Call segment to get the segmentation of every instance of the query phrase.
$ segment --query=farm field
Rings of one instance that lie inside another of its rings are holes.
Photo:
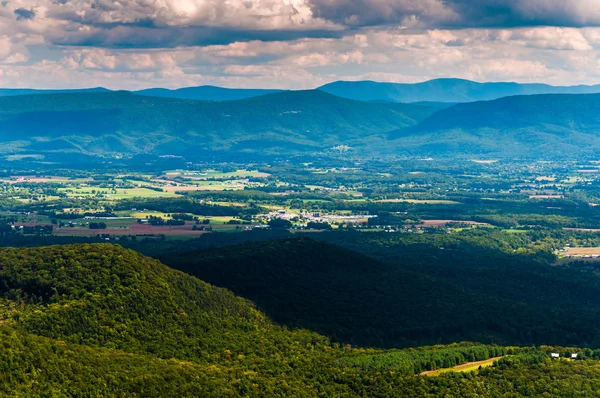
[[[80,183],[84,183],[92,181],[92,178],[72,178],[61,176],[38,176],[16,175],[4,178],[0,178],[0,182],[9,183],[9,184],[30,183],[70,183],[75,184]]]
[[[566,249],[565,255],[576,256],[600,256],[600,247],[591,247],[587,248],[581,247],[580,248],[576,247],[571,247]]]
[[[65,193],[69,197],[93,196],[102,195],[107,199],[120,200],[120,199],[145,198],[152,198],[175,197],[180,196],[172,192],[161,192],[145,188],[120,189],[115,189],[115,190],[91,187],[78,187],[76,188],[60,188],[59,192]]]
[[[441,227],[449,225],[447,224],[457,223],[470,225],[475,226],[488,226],[489,224],[472,221],[452,220],[423,220],[421,226],[430,227]]]
[[[464,364],[449,368],[435,370],[423,372],[419,376],[427,376],[432,377],[439,376],[445,373],[449,373],[456,372],[465,373],[478,370],[480,367],[484,368],[492,366],[495,362],[503,358],[505,358],[501,356],[482,361],[472,362]]]
[[[99,235],[122,236],[127,236],[131,235],[138,236],[157,236],[161,235],[168,236],[197,237],[210,231],[193,230],[194,223],[186,223],[186,225],[176,226],[160,226],[145,224],[140,224],[136,222],[132,222],[128,224],[119,226],[107,224],[107,229],[98,230],[94,230],[84,227],[69,227],[55,228],[53,234],[63,236],[94,236]],[[224,226],[215,226],[214,229],[231,229]]]
[[[419,204],[442,205],[459,205],[460,203],[455,201],[447,200],[427,200],[405,199],[386,199],[384,200],[379,200],[375,202],[380,203],[402,203]]]
[[[238,170],[234,172],[222,172],[215,170],[196,171],[180,170],[165,171],[165,176],[170,178],[181,177],[192,179],[220,179],[243,178],[266,178],[271,175],[257,170]]]

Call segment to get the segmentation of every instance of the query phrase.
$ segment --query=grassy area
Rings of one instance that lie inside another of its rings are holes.
[[[479,160],[473,159],[472,162],[479,164],[494,164],[498,162],[500,160]]]
[[[173,192],[161,192],[145,188],[137,188],[125,189],[119,188],[114,190],[110,188],[84,187],[78,187],[76,188],[59,188],[59,192],[66,193],[68,197],[97,196],[95,195],[102,194],[107,199],[112,199],[116,200],[125,199],[130,199],[138,197],[142,198],[165,197],[178,197],[179,195]]]
[[[164,173],[170,177],[178,176],[184,177],[207,178],[205,179],[216,178],[222,179],[231,178],[247,178],[251,177],[256,178],[266,178],[270,176],[270,174],[258,171],[259,170],[238,170],[234,172],[221,172],[214,170],[195,171],[183,170],[171,170]]]
[[[480,367],[484,368],[492,366],[495,362],[504,357],[496,357],[484,361],[472,362],[450,368],[440,369],[437,370],[424,372],[419,375],[424,376],[439,376],[445,373],[456,372],[469,373],[467,372],[477,371]]]
[[[455,205],[461,204],[459,202],[447,200],[426,200],[406,199],[389,199],[385,200],[379,200],[375,202],[382,203],[400,203],[423,204],[430,204],[434,205],[438,204]]]

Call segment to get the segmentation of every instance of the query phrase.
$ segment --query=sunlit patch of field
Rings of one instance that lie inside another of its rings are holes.
[[[499,160],[484,160],[472,159],[471,161],[478,164],[494,164],[499,162]]]
[[[14,155],[9,155],[4,158],[8,161],[19,161],[25,159],[30,158],[38,160],[42,160],[46,157],[45,156],[41,154],[12,154]]]
[[[116,200],[138,198],[175,197],[181,196],[171,192],[161,192],[145,188],[133,188],[127,189],[119,188],[115,189],[109,188],[87,187],[75,187],[73,188],[59,188],[59,192],[63,192],[69,197],[87,197],[85,196],[93,197],[99,194],[103,195],[107,199],[112,199]]]
[[[473,221],[451,220],[423,220],[421,226],[432,227],[440,227],[445,226],[449,224],[457,223],[469,225],[474,226],[490,226],[490,224],[482,223]]]
[[[149,216],[160,217],[167,220],[172,218],[166,214],[168,213],[153,211],[134,211],[130,213],[132,218],[133,217],[136,219],[145,219],[151,217]]]
[[[600,247],[592,247],[588,248],[580,247],[571,247],[573,248],[568,248],[567,247],[565,255],[578,256],[583,256],[587,255],[592,256],[600,256]]]
[[[448,368],[431,371],[422,372],[419,376],[439,376],[445,373],[456,372],[466,373],[476,371],[481,367],[482,368],[490,367],[497,361],[504,357],[494,357],[484,361],[472,362],[450,368]]]
[[[459,202],[447,200],[427,200],[405,199],[387,199],[385,200],[379,200],[375,202],[380,203],[401,203],[422,204],[439,205],[443,204],[448,205],[456,205],[460,204]]]
[[[179,170],[171,170],[164,173],[168,178],[181,177],[192,179],[207,179],[216,178],[220,179],[235,178],[266,178],[271,175],[257,170],[238,170],[234,172],[222,172],[214,170],[197,171]]]
[[[564,196],[562,195],[530,195],[529,199],[564,199]]]
[[[36,176],[16,175],[8,178],[4,178],[0,179],[0,182],[13,184],[26,183],[71,183],[75,184],[80,183],[84,183],[92,181],[92,178],[88,178],[70,179],[69,177],[57,176]]]

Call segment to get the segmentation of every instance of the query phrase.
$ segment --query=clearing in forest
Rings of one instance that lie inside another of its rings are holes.
[[[454,367],[428,371],[420,373],[420,376],[438,376],[444,373],[455,372],[469,372],[477,370],[481,367],[483,368],[492,366],[495,362],[504,357],[502,356],[500,357],[494,357],[484,361],[472,362],[460,365]]]

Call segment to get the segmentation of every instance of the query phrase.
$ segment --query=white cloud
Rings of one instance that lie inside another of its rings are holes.
[[[555,84],[600,83],[600,26],[600,8],[595,0],[479,0],[343,0],[93,0],[8,0],[7,6],[0,6],[0,87],[24,87],[107,86],[113,88],[138,88],[152,86],[179,87],[189,85],[212,84],[228,86],[311,88],[335,79],[366,79],[413,82],[438,77],[459,77],[480,80],[542,81]],[[15,9],[34,10],[34,18],[17,20]],[[489,5],[496,5],[495,11],[489,11]]]

